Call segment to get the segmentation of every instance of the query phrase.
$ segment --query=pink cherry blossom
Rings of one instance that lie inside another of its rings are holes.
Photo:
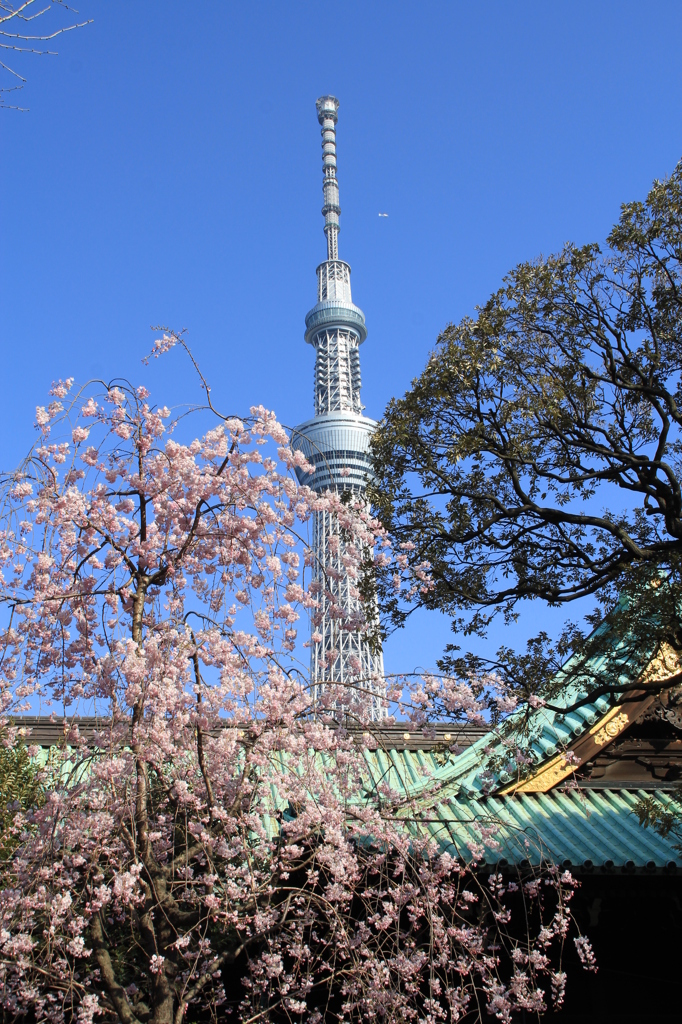
[[[320,700],[297,657],[297,632],[318,610],[306,534],[318,510],[335,517],[347,537],[342,566],[354,586],[371,554],[392,560],[385,533],[364,507],[296,485],[286,432],[271,411],[256,405],[245,419],[221,417],[200,437],[183,436],[187,420],[167,424],[169,409],[151,405],[149,391],[120,383],[104,393],[73,391],[71,379],[52,388],[65,408],[35,415],[40,428],[64,429],[68,440],[40,441],[8,486],[0,543],[2,607],[7,610],[0,638],[0,704],[7,743],[24,741],[7,719],[38,701],[66,715],[63,744],[40,771],[45,801],[14,818],[15,855],[0,866],[1,999],[8,1014],[53,1022],[107,1020],[164,1024],[231,1012],[235,1020],[323,1021],[329,1005],[343,1021],[460,1020],[476,1005],[506,1021],[519,1008],[538,1013],[545,1004],[542,983],[564,998],[559,952],[569,926],[573,880],[550,872],[546,912],[536,877],[523,893],[537,903],[538,929],[511,938],[509,886],[466,865],[452,838],[433,835],[422,821],[433,814],[419,785],[371,769],[367,753],[382,743],[371,724],[369,688],[361,678],[347,683],[349,715],[342,724]],[[438,711],[477,722],[487,707],[479,684],[429,677],[392,683],[394,695],[425,728]],[[428,567],[395,564],[409,586],[429,585]],[[73,715],[97,714],[95,738],[86,742]],[[337,608],[341,631],[370,628]],[[153,355],[186,343],[165,331]],[[494,827],[480,826],[480,844],[494,841]],[[585,941],[576,948],[590,965]]]
[[[98,407],[93,397],[89,397],[87,401],[84,405],[81,410],[81,415],[86,418],[96,416],[98,412]]]

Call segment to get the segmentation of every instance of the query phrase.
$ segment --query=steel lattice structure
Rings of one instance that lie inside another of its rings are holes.
[[[317,304],[307,313],[305,339],[315,349],[314,398],[315,417],[297,427],[292,434],[292,445],[303,452],[316,471],[309,475],[299,472],[299,480],[319,493],[349,491],[358,496],[364,495],[370,473],[369,438],[377,422],[362,415],[359,347],[367,335],[364,313],[351,300],[350,266],[338,258],[339,191],[336,173],[336,131],[338,100],[330,95],[317,100],[317,114],[321,126],[323,159],[324,230],[327,242],[327,259],[317,267]],[[343,568],[344,544],[333,517],[327,512],[316,512],[313,525],[314,576],[319,585],[319,611],[312,624],[323,639],[311,647],[311,675],[317,698],[328,684],[357,685],[371,690],[371,717],[376,721],[386,716],[382,706],[385,690],[382,652],[362,633],[339,628],[338,607],[351,616],[360,612],[360,599]],[[352,702],[350,687],[347,699],[336,697],[334,707],[343,712]]]

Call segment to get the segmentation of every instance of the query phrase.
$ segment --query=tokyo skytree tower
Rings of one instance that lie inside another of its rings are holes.
[[[359,347],[367,335],[363,311],[351,302],[350,266],[338,258],[339,190],[336,174],[336,132],[338,99],[324,95],[316,103],[322,138],[323,166],[324,226],[328,258],[317,267],[317,303],[306,316],[305,341],[315,349],[314,394],[315,417],[299,425],[292,433],[292,446],[302,452],[315,467],[314,475],[298,471],[299,481],[318,493],[350,491],[354,496],[363,497],[370,474],[369,438],[377,422],[362,415]],[[334,606],[339,605],[350,615],[359,610],[359,598],[353,593],[342,563],[343,545],[335,520],[329,512],[315,512],[313,526],[314,579],[319,583],[320,622],[314,626],[323,639],[311,646],[311,677],[318,700],[327,685],[334,682],[334,707],[341,711],[352,703],[350,689],[347,703],[338,684],[355,684],[370,692],[370,716],[374,721],[386,716],[381,703],[385,693],[382,653],[363,634],[340,629]]]

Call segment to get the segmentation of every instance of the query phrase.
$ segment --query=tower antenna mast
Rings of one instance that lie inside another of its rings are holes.
[[[348,492],[362,501],[372,472],[368,444],[377,422],[363,415],[359,347],[368,336],[363,311],[351,302],[351,267],[337,256],[340,209],[336,154],[336,131],[339,103],[335,96],[322,96],[315,102],[322,135],[324,222],[328,258],[317,267],[317,303],[306,316],[305,341],[315,349],[314,396],[314,418],[296,427],[292,434],[292,447],[302,451],[315,468],[314,475],[297,471],[299,481],[321,494],[330,490],[337,493]],[[318,585],[318,607],[311,624],[322,639],[311,646],[311,675],[317,700],[341,714],[351,710],[353,704],[367,700],[364,695],[359,701],[357,695],[370,693],[370,717],[377,721],[386,716],[383,654],[364,632],[344,629],[339,625],[338,607],[351,619],[361,612],[359,597],[344,569],[344,542],[335,518],[330,512],[314,512],[313,529],[314,578]]]
[[[338,259],[338,236],[340,228],[339,220],[340,212],[336,157],[336,129],[339,102],[335,97],[326,96],[318,99],[316,105],[322,136],[323,164],[323,186],[324,204],[322,212],[325,218],[324,229],[327,241],[327,261],[334,261]]]

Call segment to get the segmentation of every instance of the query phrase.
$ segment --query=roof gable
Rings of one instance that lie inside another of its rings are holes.
[[[469,798],[480,798],[494,792],[548,792],[575,772],[573,755],[582,762],[618,737],[651,706],[658,692],[647,692],[647,687],[679,673],[681,660],[671,647],[664,643],[654,658],[633,663],[632,652],[617,636],[611,626],[605,622],[596,630],[592,637],[606,639],[603,652],[587,662],[583,676],[576,674],[576,659],[570,659],[553,679],[553,689],[560,689],[552,699],[553,710],[543,706],[516,712],[461,753],[438,766],[427,778],[415,779],[409,790],[412,798],[431,799],[435,792]],[[607,693],[588,701],[591,681],[601,675],[613,677],[616,671],[620,686],[633,685],[626,695]],[[516,764],[515,751],[520,745],[528,762],[524,773]],[[522,727],[524,734],[523,743],[518,737]],[[578,708],[573,706],[585,700]]]

